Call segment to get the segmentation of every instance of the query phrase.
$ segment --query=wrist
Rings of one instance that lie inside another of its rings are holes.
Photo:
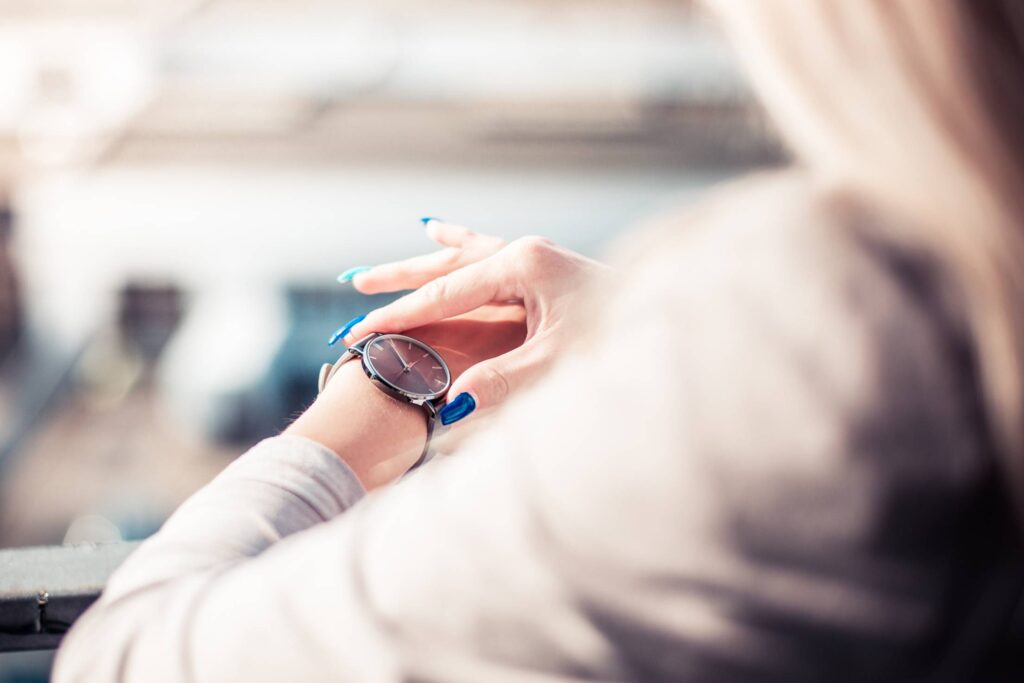
[[[416,461],[423,449],[426,438],[426,418],[422,408],[392,398],[374,386],[365,375],[356,359],[342,365],[317,399],[285,432],[314,440],[335,452],[353,471],[367,491],[389,483],[404,474]]]

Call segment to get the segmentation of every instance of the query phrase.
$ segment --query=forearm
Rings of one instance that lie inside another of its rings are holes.
[[[115,676],[135,680],[161,680],[152,673],[162,671],[167,680],[185,680],[191,675],[179,668],[188,664],[187,652],[192,648],[190,629],[202,604],[205,614],[223,613],[210,599],[214,592],[221,602],[229,596],[219,586],[234,586],[232,595],[252,591],[253,586],[233,580],[219,584],[251,560],[265,558],[267,550],[286,537],[295,537],[342,514],[366,494],[353,473],[337,456],[320,445],[298,437],[281,436],[264,441],[239,458],[206,487],[187,500],[154,537],[146,541],[111,578],[100,600],[77,622],[62,647],[57,680],[112,680]],[[243,613],[212,617],[222,628],[238,630]],[[279,599],[253,591],[248,601]]]
[[[257,555],[282,538],[334,518],[360,499],[367,490],[392,481],[408,470],[422,451],[426,436],[426,420],[421,408],[396,401],[374,387],[366,378],[356,361],[344,364],[326,390],[302,416],[279,437],[266,440],[231,464],[222,474],[184,503],[155,537],[143,545],[112,580],[107,592],[110,596],[169,579]]]
[[[263,441],[233,463],[209,484],[183,503],[155,536],[144,543],[111,578],[104,596],[105,600],[183,575],[210,569],[260,554],[281,539],[337,517],[366,495],[355,476],[335,455],[320,445],[302,438],[283,436]]]
[[[284,433],[310,439],[334,451],[354,473],[365,488],[371,490],[393,481],[407,471],[416,461],[423,449],[426,439],[426,416],[421,408],[393,399],[372,385],[355,359],[341,366],[323,393]]]
[[[394,481],[413,466],[422,452],[426,441],[426,417],[422,408],[392,398],[373,385],[364,374],[359,359],[352,359],[341,366],[312,406],[286,430],[285,434],[307,437],[331,449],[351,468],[367,491]],[[410,335],[437,350],[448,365],[453,382],[464,372],[478,362],[506,353],[522,344],[525,333],[523,318],[525,314],[521,306],[506,306],[480,308],[475,314],[407,331]]]
[[[348,515],[326,525],[364,496],[365,489],[381,486],[405,473],[423,450],[427,425],[422,409],[392,399],[367,380],[357,361],[341,367],[323,394],[282,436],[267,440],[237,460],[214,481],[183,504],[155,538],[149,540],[113,575],[103,596],[76,625],[65,642],[58,665],[58,680],[91,680],[118,677],[152,680],[154,671],[170,679],[195,677],[222,680],[221,662],[232,665],[235,676],[255,633],[262,636],[273,623],[280,671],[262,660],[249,678],[297,676],[300,663],[316,671],[348,671],[353,680],[381,680],[387,657],[372,652],[382,642],[359,594],[363,580],[350,576],[356,554]],[[517,323],[449,323],[416,334],[442,352],[455,376],[473,362],[521,341]],[[324,628],[321,602],[332,605],[330,627]],[[335,634],[344,630],[351,649],[336,647]],[[319,597],[313,610],[303,603],[311,591]],[[359,675],[362,665],[372,668],[373,674]],[[457,340],[463,348],[451,349],[448,340]],[[193,667],[201,660],[206,677]]]

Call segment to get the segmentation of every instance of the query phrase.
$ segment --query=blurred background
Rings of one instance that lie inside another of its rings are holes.
[[[598,257],[609,239],[650,213],[691,202],[715,182],[779,161],[782,155],[714,26],[700,9],[680,0],[374,0],[0,0],[0,547],[142,538],[156,530],[175,505],[256,440],[277,432],[314,397],[317,368],[337,355],[324,343],[338,324],[387,300],[360,296],[333,281],[339,271],[431,250],[417,218],[436,215],[509,238],[539,233]],[[46,679],[47,655],[0,655],[0,681]]]

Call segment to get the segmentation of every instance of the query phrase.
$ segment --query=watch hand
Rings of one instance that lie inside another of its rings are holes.
[[[409,370],[409,366],[399,352],[393,341],[389,343],[389,348],[393,353],[402,365],[404,370]]]
[[[414,368],[418,363],[430,357],[431,356],[422,356],[407,367],[410,369]]]

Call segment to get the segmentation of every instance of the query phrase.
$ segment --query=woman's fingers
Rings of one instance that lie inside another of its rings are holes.
[[[496,257],[491,257],[432,280],[422,287],[390,304],[370,313],[345,335],[345,340],[358,339],[372,332],[398,332],[466,313],[491,302],[502,302],[520,298],[515,288],[515,281],[506,273],[501,260]]]
[[[530,340],[521,346],[499,356],[479,362],[456,380],[449,392],[449,403],[455,403],[455,410],[441,410],[441,419],[447,424],[458,421],[475,411],[496,408],[512,393],[540,377],[547,368],[553,356],[545,342]],[[468,404],[470,408],[469,412],[458,409]],[[468,393],[472,400],[459,397]]]
[[[417,288],[430,281],[460,267],[463,253],[460,249],[450,247],[436,252],[377,266],[368,271],[356,275],[351,281],[356,290],[364,294],[371,294]]]
[[[365,294],[371,294],[417,288],[434,279],[466,265],[479,261],[499,251],[506,243],[500,238],[474,232],[463,226],[433,218],[424,218],[426,232],[432,240],[446,248],[436,252],[374,267],[353,269],[356,273],[342,276],[341,282],[351,281],[356,290]]]
[[[464,257],[472,251],[469,247],[450,247],[467,263],[427,282],[421,287],[389,305],[350,321],[332,338],[331,344],[343,337],[348,344],[373,332],[386,333],[404,331],[462,315],[491,303],[522,302],[526,328],[517,327],[525,336],[521,346],[466,368],[449,391],[450,401],[441,411],[442,420],[449,424],[462,419],[477,409],[498,406],[513,391],[543,371],[557,355],[565,336],[571,333],[572,321],[568,319],[578,291],[606,270],[603,266],[540,237],[523,237],[510,244],[498,246],[487,257]],[[464,245],[470,240],[478,248],[480,238],[457,226],[437,225],[438,239]],[[396,278],[409,277],[441,267],[439,260],[424,257],[400,264],[408,270],[390,273]]]
[[[537,355],[531,347],[536,344],[528,343],[498,357],[480,362],[465,372],[452,386],[449,396],[452,400],[465,392],[474,397],[477,410],[485,410],[495,408],[499,405],[515,390],[539,374],[541,369],[535,360]]]

